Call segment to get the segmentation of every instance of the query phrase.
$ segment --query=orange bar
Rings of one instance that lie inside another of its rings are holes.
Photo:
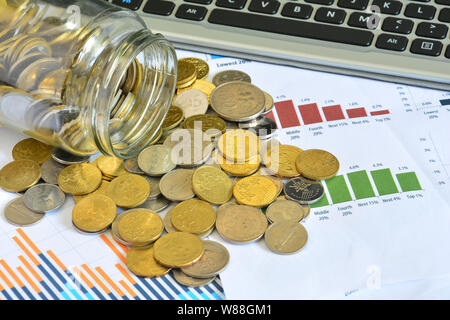
[[[3,291],[4,289],[4,288],[0,283],[0,291]]]
[[[41,252],[37,247],[25,233],[22,229],[18,228],[16,230],[33,250],[36,254],[40,254]]]
[[[104,284],[89,268],[86,264],[83,264],[82,266],[83,268],[94,280],[105,292],[107,294],[111,293],[110,291]]]
[[[136,294],[128,285],[124,280],[120,280],[119,282],[125,289],[126,290],[127,290],[130,295],[134,298],[137,296]]]
[[[100,235],[101,238],[110,248],[118,257],[123,263],[126,263],[126,259],[123,255],[112,243],[103,233],[102,235]]]
[[[92,282],[81,272],[81,270],[76,267],[73,268],[77,275],[79,275],[83,281],[87,284],[89,288],[93,288],[94,286]]]
[[[134,285],[135,283],[136,285],[136,282],[130,275],[124,267],[119,264],[116,264],[116,268],[125,276],[130,283]]]
[[[12,282],[8,279],[4,273],[0,270],[0,278],[2,278],[5,283],[6,283],[9,288],[13,288],[14,286]]]
[[[33,262],[37,266],[41,264],[39,262],[31,253],[24,245],[15,235],[13,238],[13,239],[18,245],[25,253]]]
[[[99,272],[108,283],[121,297],[125,296],[125,294],[112,280],[100,267],[96,267],[97,272]]]
[[[41,276],[35,271],[29,263],[23,256],[19,256],[19,258],[21,261],[30,272],[31,272],[38,282],[41,282],[43,280]]]
[[[20,279],[9,266],[4,260],[0,260],[0,264],[4,267],[13,279],[18,283],[20,287],[24,287],[24,284]]]
[[[51,250],[48,250],[47,252],[49,255],[63,271],[67,270],[66,266],[61,262]]]
[[[26,280],[31,286],[35,291],[35,292],[39,294],[42,291],[39,288],[33,281],[26,273],[23,269],[23,268],[19,266],[17,269]]]

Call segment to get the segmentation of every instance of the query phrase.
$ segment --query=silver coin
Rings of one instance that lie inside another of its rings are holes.
[[[274,134],[276,132],[277,126],[275,122],[272,119],[264,117],[260,117],[258,118],[253,120],[249,122],[241,123],[239,123],[239,128],[244,129],[249,129],[259,136],[260,139],[270,139]]]
[[[57,180],[60,172],[67,167],[64,165],[59,163],[52,159],[49,159],[41,165],[42,178],[46,183],[55,185],[59,184]]]
[[[269,113],[273,110],[274,106],[274,101],[272,96],[267,93],[268,92],[263,91],[263,92],[265,96],[265,109],[261,115],[265,115]]]
[[[139,167],[137,158],[132,158],[124,161],[124,167],[128,172],[136,174],[144,174],[144,173]]]
[[[10,83],[15,84],[16,84],[17,80],[26,67],[28,67],[30,64],[47,57],[46,55],[40,52],[35,52],[26,56],[25,56],[12,65],[9,70],[8,77]]]
[[[161,195],[160,184],[160,178],[156,177],[144,176],[145,179],[149,182],[150,186],[150,194],[148,198],[148,200],[153,200],[157,198]]]
[[[251,79],[249,75],[244,72],[237,70],[228,70],[220,72],[214,76],[212,81],[214,85],[218,86],[225,83],[233,81],[242,81],[246,82],[251,83]]]
[[[161,196],[155,199],[148,199],[141,205],[137,208],[142,208],[151,210],[155,212],[159,212],[167,208],[171,202],[167,199]]]
[[[36,90],[42,78],[49,73],[62,67],[61,62],[56,59],[52,58],[45,58],[34,62],[27,67],[23,71],[18,78],[17,83],[17,87],[23,90],[28,91]]]
[[[179,283],[185,286],[192,287],[197,287],[204,286],[210,283],[215,280],[216,277],[208,278],[206,279],[194,278],[187,275],[181,271],[177,269],[173,269],[172,271],[173,273],[174,279]]]
[[[102,230],[94,232],[89,232],[79,229],[72,221],[72,225],[76,231],[77,231],[82,234],[87,235],[99,235],[104,233],[110,228],[108,227]]]
[[[15,225],[20,226],[28,226],[36,223],[45,217],[45,213],[39,213],[32,211],[25,206],[24,201],[24,197],[22,196],[9,202],[6,206],[4,212],[5,217],[7,221]]]
[[[176,163],[172,161],[171,152],[173,151],[170,147],[163,145],[153,145],[148,147],[141,152],[138,157],[138,162],[139,168],[143,171],[148,175],[153,176],[161,176],[172,170],[176,167]]]
[[[324,195],[324,189],[323,185],[319,182],[314,181],[306,179],[302,177],[299,177],[288,180],[285,184],[283,189],[286,197],[290,200],[295,201],[301,204],[312,204],[321,200]]]
[[[27,208],[31,210],[39,213],[43,213],[53,211],[57,209],[63,205],[65,200],[65,195],[59,187],[55,185],[46,183],[44,184],[38,184],[32,187],[25,192],[24,197],[24,202]]]
[[[192,176],[195,170],[185,169],[175,169],[162,177],[160,181],[160,186],[161,192],[164,196],[166,198],[172,201],[183,201],[194,198],[195,194],[192,187]]]
[[[56,147],[52,149],[51,154],[53,159],[57,162],[62,164],[69,165],[83,163],[88,162],[90,157],[88,156],[80,156],[74,155],[62,149]]]

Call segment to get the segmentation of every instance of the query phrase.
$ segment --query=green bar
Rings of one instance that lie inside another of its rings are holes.
[[[334,204],[345,202],[353,200],[344,177],[343,175],[339,175],[341,176],[336,176],[328,180],[326,180],[326,184],[330,194],[332,200]]]
[[[397,178],[403,192],[412,191],[422,190],[422,188],[415,172],[408,172],[406,173],[402,173],[396,174]]]
[[[399,191],[396,185],[390,169],[381,169],[379,170],[371,171],[371,174],[376,186],[378,191],[380,195],[385,195],[392,194],[400,192]]]
[[[326,206],[330,205],[329,204],[329,202],[327,197],[325,193],[324,196],[317,202],[310,205],[311,208],[316,208]]]
[[[373,197],[375,197],[375,193],[373,189],[367,173],[364,169],[361,171],[354,172],[347,174],[347,175],[354,193],[357,200],[358,199],[363,199]]]

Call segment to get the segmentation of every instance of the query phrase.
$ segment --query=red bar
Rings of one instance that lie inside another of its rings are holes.
[[[277,112],[282,128],[287,128],[291,127],[300,126],[300,124],[299,120],[295,111],[295,108],[292,100],[288,100],[286,101],[276,102],[275,104],[275,108]]]
[[[274,121],[276,123],[275,117],[274,116],[273,111],[271,111],[265,115],[265,117],[270,119]],[[278,129],[278,124],[277,127]]]
[[[298,106],[305,125],[323,122],[322,118],[319,111],[317,104],[314,103],[312,104]]]
[[[327,106],[322,108],[326,119],[328,121],[332,121],[341,120],[345,119],[345,116],[340,105],[337,105],[333,106]]]
[[[355,108],[353,109],[347,109],[347,113],[349,117],[350,118],[367,117],[367,113],[365,109],[366,108]]]
[[[374,111],[369,113],[373,116],[375,116],[389,114],[390,114],[390,111],[388,110],[381,110],[379,111]]]

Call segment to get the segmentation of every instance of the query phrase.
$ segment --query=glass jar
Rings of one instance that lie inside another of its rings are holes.
[[[153,34],[147,28],[144,21],[134,12],[116,7],[102,0],[77,1],[65,0],[0,0],[0,124],[21,132],[44,142],[64,149],[77,155],[89,155],[99,151],[105,154],[122,158],[132,158],[156,138],[170,106],[175,91],[177,68],[176,54],[171,44],[160,34]]]

